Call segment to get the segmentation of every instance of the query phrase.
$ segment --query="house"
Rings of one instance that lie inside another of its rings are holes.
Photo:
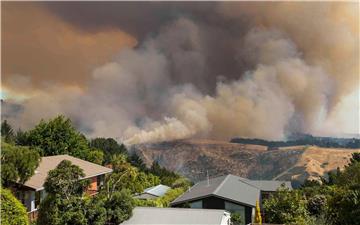
[[[159,185],[151,187],[148,188],[143,191],[143,193],[139,194],[134,196],[134,198],[143,199],[156,199],[156,198],[164,196],[167,191],[172,188],[165,185],[159,184]]]
[[[224,209],[230,212],[235,212],[240,214],[244,224],[248,224],[251,223],[255,210],[256,200],[261,200],[262,195],[267,195],[274,191],[283,184],[291,189],[291,182],[275,181],[271,181],[251,180],[232,175],[226,175],[199,182],[182,195],[175,199],[171,204],[172,207],[184,207],[210,209]]]
[[[176,225],[226,225],[230,225],[230,213],[224,210],[202,209],[176,208],[167,208],[145,207],[138,207],[134,208],[132,217],[128,220],[122,223],[122,225],[171,225],[169,224]]]
[[[44,188],[44,184],[47,177],[49,171],[55,169],[60,162],[64,160],[69,160],[73,164],[78,166],[84,171],[85,175],[84,179],[90,179],[90,184],[87,190],[88,194],[92,195],[96,194],[100,187],[103,183],[105,174],[112,172],[112,169],[111,169],[86,161],[67,155],[58,155],[52,156],[42,157],[39,165],[35,171],[35,174],[27,181],[21,186],[16,188],[15,193],[17,197],[26,207],[29,214],[30,221],[37,217],[37,210],[39,205],[41,201],[46,195]]]

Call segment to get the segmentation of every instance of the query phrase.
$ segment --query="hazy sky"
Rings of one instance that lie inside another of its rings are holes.
[[[2,32],[2,79],[1,94],[4,101],[2,108],[3,119],[8,119],[15,127],[30,128],[42,118],[48,119],[60,114],[68,115],[80,130],[90,136],[107,136],[133,143],[195,137],[204,137],[228,140],[235,136],[281,139],[294,132],[339,136],[345,134],[359,134],[359,78],[359,3],[307,2],[253,2],[81,2],[3,2],[1,10]]]

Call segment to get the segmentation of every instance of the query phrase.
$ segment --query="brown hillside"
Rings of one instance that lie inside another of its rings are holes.
[[[230,173],[232,174],[255,179],[266,179],[293,180],[302,181],[307,178],[316,178],[323,175],[327,172],[335,169],[338,167],[343,168],[348,162],[352,152],[360,152],[360,150],[323,148],[312,146],[308,147],[304,146],[295,146],[268,151],[266,146],[241,144],[210,140],[196,139],[190,139],[133,146],[133,150],[137,152],[144,160],[147,165],[151,165],[154,160],[158,160],[159,164],[173,171],[179,172],[194,181],[203,180],[206,176],[207,170],[210,176],[216,176]]]

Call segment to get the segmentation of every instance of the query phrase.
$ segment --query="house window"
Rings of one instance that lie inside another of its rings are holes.
[[[242,224],[245,224],[245,207],[231,202],[225,201],[225,210],[226,210],[232,213],[236,213],[240,214],[242,222]]]
[[[41,200],[41,191],[36,191],[35,194],[35,208],[37,209],[39,207]]]
[[[104,175],[100,175],[98,176],[97,177],[97,188],[99,191],[104,184]]]
[[[43,190],[39,191],[36,191],[35,194],[35,208],[38,209],[41,202],[45,197],[45,191]]]
[[[190,204],[190,208],[203,208],[203,204],[202,200],[198,201],[192,202]]]

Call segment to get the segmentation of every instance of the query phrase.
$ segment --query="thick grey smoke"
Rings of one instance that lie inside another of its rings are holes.
[[[271,3],[271,8],[267,8],[270,3],[208,3],[205,11],[197,5],[193,7],[187,5],[171,14],[164,13],[164,6],[160,7],[161,16],[151,20],[151,32],[146,29],[146,18],[135,18],[132,22],[142,27],[138,33],[140,42],[136,48],[123,50],[110,62],[94,70],[85,90],[81,91],[73,90],[64,95],[64,91],[54,88],[45,92],[51,96],[44,98],[44,94],[40,94],[27,100],[23,105],[23,110],[12,119],[21,125],[26,121],[36,121],[30,117],[50,117],[60,112],[70,116],[82,130],[91,136],[111,136],[130,144],[196,137],[207,137],[227,140],[235,136],[255,137],[269,139],[283,139],[288,133],[299,132],[312,133],[321,129],[323,123],[343,96],[358,88],[359,63],[358,10],[354,3]],[[73,22],[79,26],[91,23],[73,17]],[[102,18],[97,26],[105,26],[107,19]],[[152,6],[147,13],[156,12],[160,9]],[[35,113],[39,109],[45,109],[42,114]],[[122,22],[110,25],[121,27]],[[211,19],[210,14],[217,17]]]

